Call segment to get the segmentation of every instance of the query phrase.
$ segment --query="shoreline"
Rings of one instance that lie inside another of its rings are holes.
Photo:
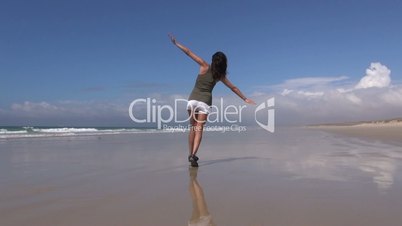
[[[324,124],[312,125],[306,126],[306,128],[323,130],[323,131],[330,132],[346,136],[350,136],[374,140],[384,141],[389,142],[388,141],[402,143],[402,119],[393,119],[391,120],[387,120],[371,121],[344,123],[328,124]]]

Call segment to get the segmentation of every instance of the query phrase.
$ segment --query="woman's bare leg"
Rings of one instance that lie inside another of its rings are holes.
[[[195,119],[194,112],[193,112],[190,110],[188,110],[188,112],[190,119],[190,127],[188,139],[189,147],[189,155],[193,154],[192,153],[194,143],[195,131],[194,129],[195,125]]]
[[[194,127],[195,133],[194,137],[194,141],[192,151],[192,155],[196,155],[202,139],[203,129],[205,123],[207,118],[207,114],[204,114],[200,113],[196,115],[196,124]]]
[[[189,147],[189,155],[193,154],[192,153],[193,148],[194,144],[195,130],[194,131],[195,125],[195,113],[190,110],[188,110],[188,112],[190,119],[190,127],[188,139]]]

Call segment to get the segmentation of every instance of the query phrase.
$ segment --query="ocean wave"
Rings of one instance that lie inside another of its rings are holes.
[[[31,129],[35,132],[46,133],[76,133],[91,132],[95,132],[99,131],[98,129],[94,128],[70,128],[64,127],[66,128],[51,128],[41,129],[33,128]]]
[[[24,130],[20,130],[12,131],[12,130],[10,131],[6,129],[0,129],[0,134],[21,134],[28,133],[28,132]]]
[[[169,132],[164,130],[152,129],[145,128],[141,129],[135,128],[86,128],[64,127],[55,127],[51,128],[47,127],[30,127],[27,126],[23,127],[14,127],[0,128],[0,139],[19,138],[25,138],[48,137],[52,137],[75,136],[88,136],[103,135],[124,134],[147,133],[158,133]]]

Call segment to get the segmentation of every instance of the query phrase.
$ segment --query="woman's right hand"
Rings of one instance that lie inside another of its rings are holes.
[[[170,33],[168,35],[171,41],[175,46],[176,44],[176,40],[174,36]]]

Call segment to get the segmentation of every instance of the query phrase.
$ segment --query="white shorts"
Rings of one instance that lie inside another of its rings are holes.
[[[189,100],[187,104],[187,110],[189,110],[204,114],[209,114],[210,112],[210,106],[207,104],[203,102],[195,100]]]

